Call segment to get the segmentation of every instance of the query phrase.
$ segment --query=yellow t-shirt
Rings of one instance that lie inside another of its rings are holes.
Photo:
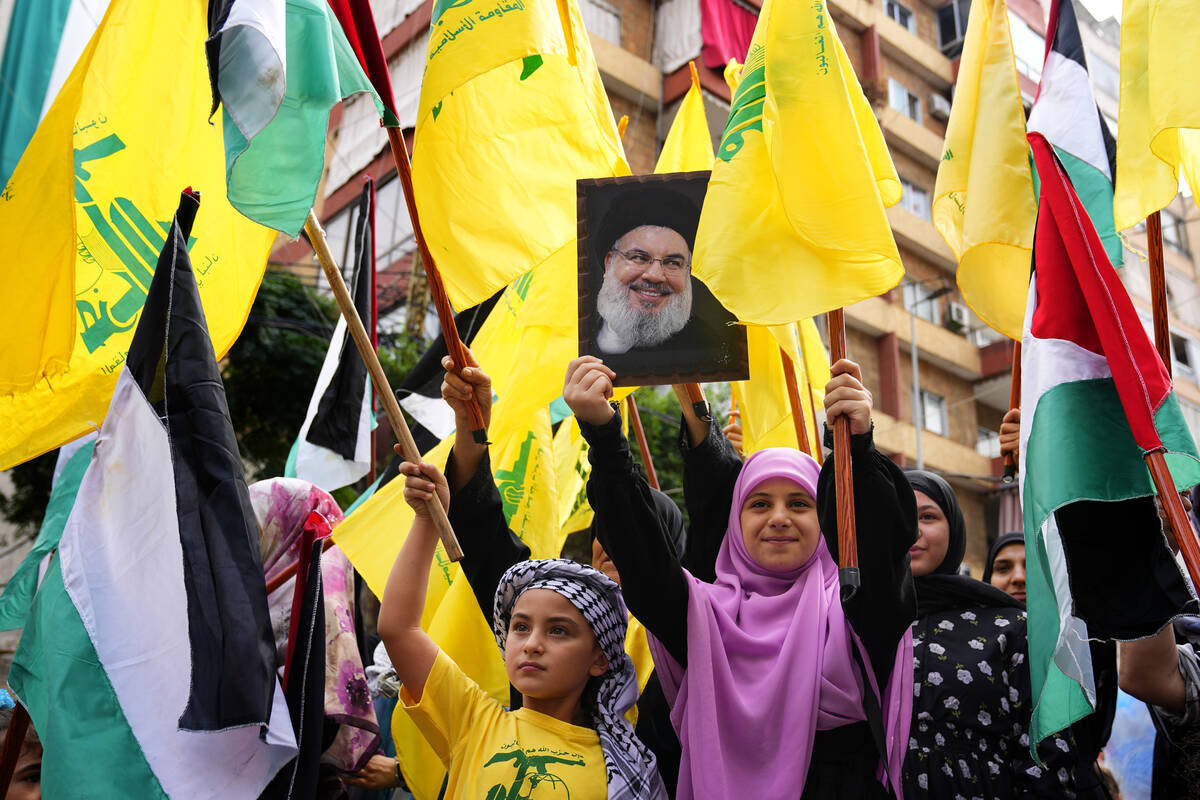
[[[415,703],[405,688],[400,691],[400,702],[448,770],[447,800],[506,800],[513,797],[534,800],[606,800],[607,784],[603,754],[596,731],[570,724],[525,708],[509,712],[471,680],[445,653],[440,650],[425,684],[420,703]]]

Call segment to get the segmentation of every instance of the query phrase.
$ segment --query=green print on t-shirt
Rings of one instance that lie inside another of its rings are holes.
[[[537,755],[530,755],[520,748],[495,753],[484,765],[484,767],[513,760],[517,773],[508,788],[501,784],[494,786],[488,791],[485,800],[569,800],[571,795],[567,783],[559,776],[549,771],[548,765],[557,764],[584,766],[587,762],[577,754],[555,751],[548,751],[544,748],[536,748]]]

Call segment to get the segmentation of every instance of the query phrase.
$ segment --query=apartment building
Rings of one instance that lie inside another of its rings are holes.
[[[931,200],[970,2],[959,0],[827,0],[848,55],[877,114],[904,188],[904,199],[888,212],[906,271],[904,284],[886,295],[847,309],[848,354],[860,363],[876,398],[876,441],[901,465],[924,465],[945,475],[958,490],[970,532],[967,559],[978,575],[989,539],[1020,524],[1015,488],[1000,489],[997,433],[1007,402],[1012,345],[983,326],[964,303],[954,284],[955,258],[931,223]],[[715,145],[725,125],[731,94],[722,74],[729,57],[743,58],[761,5],[757,0],[578,0],[615,117],[629,116],[624,142],[632,169],[649,173],[690,80],[688,61],[696,62]],[[380,276],[381,328],[403,326],[408,307],[427,308],[420,278],[411,279],[414,241],[386,140],[368,100],[358,97],[334,112],[328,146],[328,168],[319,209],[335,253],[345,253],[353,203],[366,173],[378,180],[377,245]],[[372,0],[391,71],[401,120],[411,137],[433,0]],[[1009,0],[1023,91],[1031,101],[1038,77],[1045,26],[1044,11],[1038,0]],[[295,243],[279,249],[273,259],[317,281],[317,269],[304,245]],[[912,351],[916,342],[917,380],[914,392]],[[426,326],[429,315],[411,321]]]

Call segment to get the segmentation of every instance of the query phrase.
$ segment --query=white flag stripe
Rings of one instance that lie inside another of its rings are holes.
[[[1039,95],[1031,110],[1027,125],[1028,130],[1042,132],[1051,144],[1090,164],[1112,181],[1112,176],[1100,126],[1100,119],[1087,71],[1077,62],[1051,50],[1045,63]]]
[[[296,750],[285,700],[277,680],[267,742],[261,741],[257,724],[215,732],[186,732],[177,727],[190,693],[191,649],[183,558],[176,507],[173,468],[167,432],[130,373],[123,368],[93,455],[59,545],[64,586],[85,626],[127,720],[149,764],[168,795],[183,798],[256,797]]]

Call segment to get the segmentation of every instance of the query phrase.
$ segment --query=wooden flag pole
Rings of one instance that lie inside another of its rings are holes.
[[[817,419],[815,397],[812,386],[808,365],[803,332],[798,324],[797,329],[797,336],[810,406],[810,418],[817,441],[814,456],[819,464],[823,465],[824,461],[823,446],[821,439],[821,429]]]
[[[420,462],[420,453],[401,412],[398,402],[376,354],[340,272],[329,250],[325,234],[315,214],[310,210],[305,229],[319,260],[351,335],[382,401],[391,426],[400,443],[403,459],[415,464]],[[452,561],[461,560],[463,553],[441,504],[435,496],[426,502],[448,558]],[[457,332],[451,316],[451,330]]]
[[[779,350],[789,402],[799,449],[812,457],[812,443],[807,431],[804,415],[795,373],[794,363],[784,349],[780,346]]]
[[[854,507],[854,492],[851,462],[850,421],[844,414],[836,419],[833,426],[834,454],[836,464],[835,481],[837,508],[838,532],[841,591],[843,602],[854,595],[860,585]],[[828,312],[828,321],[831,359],[834,364],[846,357],[845,325],[843,309],[839,308]]]
[[[701,386],[697,383],[685,383],[683,385],[697,417],[704,422],[710,422],[712,418],[710,409]]]
[[[1194,585],[1200,585],[1200,545],[1169,471],[1162,449],[1145,453],[1145,461],[1149,470],[1161,503]]]
[[[1156,211],[1146,217],[1146,225],[1148,241],[1149,266],[1155,345],[1169,376],[1172,376],[1172,361],[1165,279],[1161,219],[1160,212]]]
[[[415,199],[409,155],[399,129],[394,127],[387,127],[390,146],[406,201],[418,249],[420,254],[447,348],[458,372],[469,366],[478,366],[460,339],[454,320],[454,314],[442,279],[427,245],[419,220]],[[467,410],[471,417],[473,439],[480,444],[488,444],[483,415],[473,394],[467,400]]]
[[[1010,387],[1009,409],[1019,408],[1021,393],[1021,344],[1018,340],[1014,345]],[[1013,454],[1005,454],[1002,482],[1007,484],[1014,481],[1017,471],[1017,461]]]
[[[656,474],[647,440],[637,406],[632,393],[627,398],[629,421],[634,431],[647,475],[647,479],[650,486],[655,489],[660,489],[660,485]]]
[[[6,797],[9,789],[24,742],[30,722],[30,718],[24,706],[18,702],[15,706],[13,715],[5,735],[2,748],[0,752],[0,797]]]

